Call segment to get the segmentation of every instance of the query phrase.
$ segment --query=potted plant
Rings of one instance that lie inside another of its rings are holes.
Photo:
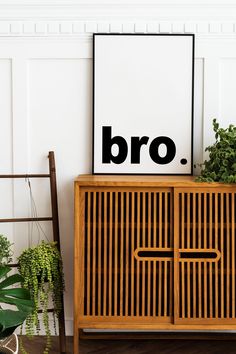
[[[13,261],[12,260],[13,253],[11,247],[14,244],[11,244],[9,240],[5,236],[1,234],[0,237],[0,266],[8,264]]]
[[[29,290],[25,289],[20,285],[16,286],[16,284],[21,284],[24,280],[20,274],[13,274],[9,275],[11,268],[6,264],[11,262],[12,253],[11,248],[11,244],[5,236],[0,235],[0,304],[0,352],[6,354],[13,353],[18,353],[18,339],[14,332],[17,327],[22,325],[25,320],[33,310],[34,304],[31,299]],[[10,309],[4,308],[3,304],[13,305],[16,309]]]
[[[19,271],[24,279],[23,287],[29,290],[34,301],[35,306],[34,310],[26,320],[26,334],[31,338],[35,333],[39,335],[40,327],[40,323],[38,315],[40,309],[41,310],[43,323],[46,335],[46,343],[44,351],[44,354],[48,354],[51,347],[51,333],[49,323],[49,314],[47,310],[49,306],[49,301],[52,300],[54,311],[53,309],[54,325],[56,316],[57,318],[62,308],[62,294],[64,290],[64,279],[62,261],[60,253],[57,248],[56,242],[48,242],[42,241],[38,246],[32,247],[25,250],[18,259],[19,263]]]
[[[230,124],[228,128],[224,129],[219,127],[219,125],[215,119],[213,119],[213,129],[215,133],[216,142],[212,145],[208,147],[204,150],[209,152],[209,159],[204,161],[204,163],[200,166],[203,167],[201,175],[196,178],[196,181],[215,182],[232,183],[236,183],[236,128],[234,125]]]

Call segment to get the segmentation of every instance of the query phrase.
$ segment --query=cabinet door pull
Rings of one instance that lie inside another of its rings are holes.
[[[148,261],[152,260],[159,261],[169,260],[173,260],[174,254],[173,248],[137,248],[134,252],[134,257],[139,261],[144,261],[148,260]]]
[[[207,261],[208,262],[216,262],[220,260],[221,254],[218,249],[181,249],[179,250],[180,260],[179,258],[180,261],[203,262]]]

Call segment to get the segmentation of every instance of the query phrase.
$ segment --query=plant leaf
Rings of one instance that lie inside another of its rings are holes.
[[[7,328],[15,326],[18,326],[22,324],[28,315],[28,314],[25,313],[21,311],[5,310],[0,310],[0,323],[4,331]]]
[[[11,268],[8,266],[0,266],[0,280],[2,278],[11,271]]]
[[[0,297],[3,296],[8,296],[20,299],[30,300],[31,299],[29,291],[27,289],[19,288],[14,288],[10,289],[4,289],[0,290]]]
[[[17,283],[22,283],[24,281],[23,277],[19,274],[15,274],[13,275],[12,275],[5,279],[0,283],[0,289],[2,289]]]
[[[32,311],[34,308],[34,302],[31,300],[29,300],[14,298],[3,295],[1,296],[0,297],[0,302],[8,304],[14,305],[19,309],[28,313],[32,312]]]

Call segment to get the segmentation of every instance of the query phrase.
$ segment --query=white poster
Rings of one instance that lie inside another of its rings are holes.
[[[94,99],[93,144],[93,174],[192,174],[192,138],[193,116],[193,91],[194,35],[150,34],[94,34]]]

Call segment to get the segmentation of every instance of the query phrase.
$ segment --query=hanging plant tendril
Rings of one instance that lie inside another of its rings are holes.
[[[18,260],[19,264],[19,271],[24,279],[23,287],[30,290],[30,292],[35,304],[35,310],[26,320],[26,335],[32,337],[35,333],[39,335],[40,327],[40,323],[38,315],[38,310],[42,310],[42,320],[46,336],[46,345],[43,354],[48,354],[51,347],[51,333],[49,323],[49,314],[47,310],[49,306],[50,299],[52,299],[53,305],[53,314],[57,319],[62,308],[61,300],[64,289],[64,276],[61,256],[56,246],[56,242],[48,242],[42,241],[38,246],[27,249],[22,253]]]

